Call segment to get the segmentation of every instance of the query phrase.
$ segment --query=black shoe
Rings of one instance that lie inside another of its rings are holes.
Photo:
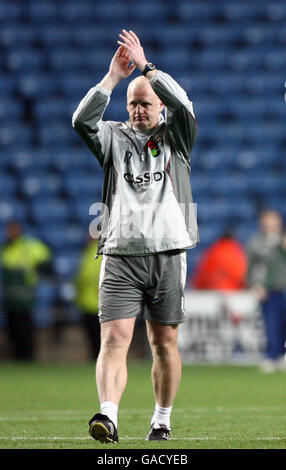
[[[168,440],[170,437],[170,431],[173,430],[162,424],[156,423],[155,423],[151,425],[151,427],[150,431],[145,440],[159,441],[164,440]]]
[[[105,415],[98,413],[93,416],[89,422],[89,433],[91,437],[104,443],[114,442],[118,442],[118,435],[117,430],[113,422]]]

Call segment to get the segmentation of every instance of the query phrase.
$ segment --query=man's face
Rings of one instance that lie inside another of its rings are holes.
[[[127,98],[127,110],[129,114],[130,121],[135,128],[142,131],[149,130],[153,128],[158,124],[159,116],[164,107],[150,85],[148,84],[134,84],[128,89]]]
[[[261,229],[264,234],[280,234],[282,231],[282,220],[279,214],[274,211],[268,211],[263,214],[260,218],[260,223]]]

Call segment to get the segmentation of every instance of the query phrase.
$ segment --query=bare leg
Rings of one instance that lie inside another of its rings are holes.
[[[126,361],[127,355],[133,334],[135,318],[130,319],[120,319],[107,322],[101,324],[101,347],[96,366],[96,380],[99,399],[100,403],[107,401],[119,404],[122,395],[126,386],[127,378],[127,366]]]
[[[157,404],[163,407],[170,407],[173,403],[176,393],[178,389],[181,377],[181,361],[177,345],[178,325],[164,325],[151,321],[147,321],[147,333],[153,357],[152,378],[155,397]]]

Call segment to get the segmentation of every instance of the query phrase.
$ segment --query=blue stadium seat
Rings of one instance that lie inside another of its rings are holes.
[[[191,174],[191,182],[192,188],[194,193],[199,191],[204,193],[208,192],[210,187],[211,177],[209,174],[205,174],[196,172]]]
[[[96,2],[92,4],[93,8],[92,17],[93,21],[97,20],[101,24],[110,24],[119,28],[118,22],[118,18],[120,18],[121,27],[122,29],[125,25],[122,24],[127,20],[129,13],[130,8],[130,4],[128,5],[123,1],[115,1],[117,2],[101,3]]]
[[[12,99],[7,99],[3,98],[0,102],[0,122],[4,124],[8,121],[12,121],[14,122],[19,121],[22,119],[23,115],[23,104],[21,101],[17,101]]]
[[[130,22],[136,21],[140,20],[140,22],[160,22],[160,24],[164,24],[167,19],[169,14],[172,13],[172,7],[170,4],[166,3],[163,4],[159,2],[147,0],[142,3],[140,2],[132,3],[128,4],[128,6],[126,9],[126,4],[123,8],[127,11],[130,16]],[[132,29],[130,26],[130,28],[126,27],[126,29]]]
[[[255,214],[255,209],[253,205],[250,201],[245,200],[242,195],[238,201],[233,201],[231,202],[226,199],[214,199],[208,202],[198,203],[197,211],[198,215],[198,219],[200,223],[214,222],[218,220],[222,223],[226,224],[232,221],[238,222],[242,219],[252,219]]]
[[[235,156],[233,155],[233,151],[226,148],[221,149],[217,148],[216,150],[208,151],[203,153],[198,159],[194,159],[193,161],[197,161],[197,166],[202,170],[209,170],[217,172],[221,172],[225,177],[225,173],[235,168]]]
[[[16,50],[12,50],[7,59],[7,65],[10,71],[13,72],[39,71],[44,67],[46,60],[45,55],[39,50],[26,47],[21,49],[17,48]]]
[[[61,279],[67,279],[72,278],[75,274],[78,268],[80,260],[81,251],[73,250],[62,250],[55,258],[53,263],[55,272],[59,277]]]
[[[8,197],[6,194],[5,197],[1,197],[0,202],[0,223],[3,224],[11,220],[17,220],[24,223],[27,219],[27,212],[25,204],[20,200],[13,197]]]
[[[42,123],[41,121],[41,126],[38,130],[38,137],[41,145],[45,147],[54,147],[60,144],[64,147],[67,144],[74,142],[78,142],[78,137],[72,127],[71,122],[64,122],[60,121],[58,122],[54,121],[50,123]]]
[[[285,74],[286,68],[285,62],[282,57],[280,51],[274,51],[272,52],[267,53],[269,54],[265,54],[263,64],[265,68],[271,71],[273,71],[272,70],[281,72],[282,70]]]
[[[79,3],[61,2],[59,5],[58,12],[59,18],[69,24],[73,22],[79,23],[82,22],[90,22],[94,19],[96,10],[96,6],[92,3],[86,2],[81,2]]]
[[[26,25],[22,24],[20,29],[16,21],[15,23],[10,22],[9,24],[2,25],[0,31],[0,44],[6,47],[14,48],[15,47],[26,45],[27,46],[31,46],[37,37],[37,32],[35,28],[31,25]]]
[[[176,12],[180,20],[184,22],[188,22],[191,21],[195,26],[197,21],[207,21],[205,20],[211,21],[213,17],[216,13],[220,11],[220,4],[212,3],[190,3],[182,1],[179,1],[176,10]]]
[[[213,76],[209,82],[209,86],[210,90],[217,95],[231,94],[231,96],[238,95],[236,94],[241,93],[245,83],[245,77],[236,74],[232,72],[228,71],[228,72],[222,75],[218,74]]]
[[[88,150],[83,147],[83,149],[77,150],[71,150],[59,149],[58,151],[54,151],[52,157],[52,167],[56,169],[59,172],[76,173],[76,171],[83,171],[89,167],[89,163],[90,159],[93,160],[93,158],[91,154]]]
[[[95,219],[96,215],[92,214],[91,215],[89,211],[94,212],[91,208],[92,205],[96,203],[100,204],[101,198],[96,198],[96,196],[92,197],[87,197],[78,199],[78,198],[74,199],[72,205],[72,214],[75,221],[77,221],[82,224],[82,227],[85,227],[88,231],[89,224]]]
[[[12,123],[8,125],[5,122],[0,128],[0,148],[7,149],[11,150],[14,147],[20,146],[22,148],[26,145],[30,144],[32,140],[33,129],[29,126],[22,123],[16,124],[18,123]]]
[[[34,111],[36,119],[40,122],[47,121],[53,121],[62,119],[64,121],[71,121],[71,113],[69,105],[67,101],[57,97],[52,98],[50,97],[44,97],[44,99],[38,100],[35,104]]]
[[[158,60],[159,68],[167,72],[171,73],[170,69],[169,71],[170,64],[176,62],[176,73],[179,73],[180,70],[184,70],[189,69],[192,63],[192,56],[187,49],[183,49],[178,50],[178,48],[168,48],[167,50],[163,50],[158,56]]]
[[[253,74],[249,74],[245,79],[245,87],[247,91],[253,93],[261,95],[263,94],[263,98],[265,98],[267,93],[277,90],[281,91],[281,84],[283,81],[279,75],[271,73],[265,71],[263,75],[257,73]]]
[[[58,12],[59,14],[58,2],[47,1],[49,2],[29,2],[26,11],[27,16],[33,24],[43,23],[47,22],[48,23],[58,20],[59,18]]]
[[[51,159],[52,153],[44,149],[35,149],[31,147],[25,146],[24,148],[10,152],[6,155],[5,162],[5,166],[10,169],[18,171],[21,179],[25,176],[30,176],[30,170],[41,169],[49,168]]]
[[[55,300],[55,299],[57,288],[56,286],[46,281],[41,281],[38,286],[37,288],[37,292],[38,304],[44,305],[48,306],[48,305],[52,306]]]
[[[265,173],[259,173],[261,174],[256,173],[249,181],[249,186],[248,190],[252,195],[252,193],[257,194],[261,194],[265,199],[273,196],[277,197],[281,196],[285,191],[285,179],[283,175],[279,172],[278,173],[272,172],[267,172]]]
[[[58,48],[54,50],[52,48],[49,52],[49,65],[57,71],[62,71],[60,70],[66,71],[68,68],[70,71],[77,70],[78,72],[81,70],[84,60],[83,56],[84,56],[80,50],[76,50],[73,48]]]
[[[39,98],[46,97],[52,94],[56,94],[60,90],[60,86],[58,82],[58,77],[57,77],[51,73],[47,74],[41,72],[33,75],[27,71],[26,74],[21,75],[19,79],[18,86],[20,92],[25,96],[31,98]]]
[[[272,4],[265,5],[265,12],[270,22],[274,24],[277,23],[285,21],[286,15],[286,11],[284,2],[274,2],[276,3]]]
[[[74,42],[79,48],[86,47],[94,47],[95,44],[102,49],[107,47],[110,43],[111,48],[114,44],[113,36],[114,32],[114,28],[112,24],[110,29],[108,24],[105,23],[104,27],[98,24],[96,29],[93,25],[94,24],[90,23],[88,24],[78,24],[77,28],[73,28],[72,33]]]
[[[0,88],[2,92],[3,96],[8,97],[10,94],[13,99],[13,97],[14,93],[15,95],[16,85],[16,77],[11,75],[7,73],[1,73],[0,78]]]
[[[56,23],[51,25],[47,24],[42,25],[38,32],[38,37],[42,44],[48,49],[55,47],[64,47],[62,46],[70,47],[74,42],[74,29],[67,25],[60,23],[58,24]]]
[[[50,173],[43,172],[43,173],[36,172],[34,175],[32,174],[23,178],[21,183],[21,188],[23,193],[26,197],[36,199],[34,198],[52,197],[57,196],[62,188],[60,177],[57,175]]]
[[[210,190],[214,196],[225,196],[229,197],[233,196],[235,197],[244,194],[248,188],[248,178],[246,174],[237,174],[230,172],[228,173],[217,174],[215,178],[210,181]]]
[[[77,72],[72,74],[63,74],[58,77],[58,85],[60,90],[63,95],[70,97],[70,99],[74,100],[78,97],[82,99],[89,90],[89,89],[96,85],[96,78],[92,77],[88,74],[82,74]],[[76,101],[74,107],[74,111],[79,103],[80,102]]]
[[[268,170],[274,167],[278,164],[277,154],[279,154],[279,151],[272,147],[269,148],[266,147],[259,149],[241,151],[237,156],[235,164],[237,168],[243,171],[249,171],[251,170],[258,171],[262,169],[266,169]]]
[[[17,188],[16,180],[9,173],[3,172],[1,170],[0,177],[0,199],[4,198],[7,196],[11,197],[11,196],[15,195]]]
[[[47,224],[48,225],[54,222],[65,222],[69,219],[71,212],[71,208],[68,203],[60,199],[54,198],[50,198],[46,200],[31,200],[29,206],[31,215],[34,221],[39,224],[43,225]]]
[[[96,197],[99,191],[101,192],[102,183],[102,179],[95,174],[91,174],[90,172],[82,172],[77,174],[67,173],[64,178],[65,190],[68,195],[73,198],[85,196]]]
[[[38,233],[39,237],[47,243],[52,249],[54,251],[58,253],[63,249],[73,249],[81,248],[85,243],[87,238],[87,234],[83,227],[77,225],[73,225],[65,223],[60,223],[56,222],[50,226],[43,226],[38,229]]]
[[[234,2],[228,2],[223,5],[223,13],[225,17],[228,21],[254,20],[255,20],[258,15],[263,11],[263,5],[254,3],[248,3],[244,5],[243,3],[238,4]]]
[[[116,50],[112,50],[109,54],[104,51],[94,49],[85,51],[84,55],[81,50],[71,49],[63,48],[65,49],[58,49],[50,52],[49,59],[49,63],[52,68],[56,71],[64,72],[68,69],[73,73],[78,73],[82,71],[92,71],[105,72],[109,69],[110,61]]]
[[[3,1],[0,4],[0,22],[4,24],[5,26],[5,23],[15,21],[19,21],[21,17],[24,12],[25,6],[22,2],[13,2],[5,0],[1,0]]]

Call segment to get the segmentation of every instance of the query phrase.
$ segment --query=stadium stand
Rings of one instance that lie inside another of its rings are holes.
[[[54,265],[59,280],[72,278],[80,251],[85,242],[92,216],[88,212],[90,202],[100,201],[102,176],[99,164],[82,143],[71,126],[72,113],[87,90],[101,79],[116,48],[117,35],[123,27],[135,30],[144,44],[147,57],[182,84],[193,102],[198,122],[198,137],[193,151],[191,179],[194,199],[197,203],[201,242],[196,249],[188,251],[188,271],[192,269],[201,253],[230,223],[240,241],[245,242],[254,230],[258,210],[264,205],[276,207],[286,216],[284,201],[286,190],[284,181],[286,168],[284,154],[286,143],[283,121],[286,109],[284,100],[286,24],[286,3],[282,1],[208,1],[158,0],[142,2],[125,0],[104,2],[85,0],[80,2],[48,0],[2,0],[0,7],[0,46],[2,58],[0,66],[0,87],[2,91],[0,106],[0,242],[4,239],[5,222],[11,217],[19,218],[30,231],[45,239],[53,248],[55,255]],[[125,107],[126,84],[120,84],[114,93],[104,118],[115,120],[128,119]],[[56,295],[55,290],[44,287],[39,292],[39,325],[49,324],[46,307]]]

